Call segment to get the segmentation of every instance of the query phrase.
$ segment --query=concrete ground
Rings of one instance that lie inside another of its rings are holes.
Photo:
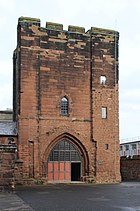
[[[14,193],[4,192],[0,192],[0,211],[33,211],[33,209],[26,203],[16,194]]]
[[[125,183],[109,185],[103,185],[81,184],[56,184],[54,185],[50,184],[46,186],[24,187],[19,187],[16,189],[16,193],[0,192],[0,211],[60,211],[117,211],[121,210],[128,211],[140,211],[140,183],[132,182],[125,182]]]

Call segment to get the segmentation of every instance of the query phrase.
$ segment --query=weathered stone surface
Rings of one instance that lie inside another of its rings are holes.
[[[14,170],[16,155],[16,146],[10,145],[1,145],[0,143],[0,187],[5,187],[3,188],[8,187],[10,189],[12,189],[12,185],[14,184],[15,179],[14,174]]]
[[[120,167],[121,165],[121,172],[122,180],[125,181],[140,181],[140,156],[134,156],[133,158],[129,157],[130,158],[123,157],[125,158],[121,158]]]
[[[46,28],[56,30],[63,30],[63,25],[58,23],[46,22]]]
[[[68,27],[68,31],[74,32],[85,33],[85,28],[83,27],[81,27],[69,25]]]
[[[18,26],[18,40],[14,60],[14,78],[16,94],[14,92],[14,117],[18,122],[19,133],[18,140],[18,150],[19,158],[23,160],[23,178],[47,179],[47,174],[46,167],[49,154],[57,142],[63,137],[67,137],[75,143],[84,157],[82,163],[82,171],[81,176],[95,182],[116,182],[120,181],[119,144],[118,98],[118,33],[115,37],[114,31],[91,28],[86,34],[82,28],[72,28],[76,31],[66,31],[47,28],[43,29],[38,26],[38,21],[34,21],[29,22],[25,20],[23,22],[19,21]],[[61,116],[60,111],[60,101],[63,96],[68,97],[69,105],[69,111],[68,116]],[[107,108],[107,118],[102,120],[101,110],[103,106]],[[106,76],[106,85],[100,83],[100,76]],[[107,144],[108,149],[104,148]]]

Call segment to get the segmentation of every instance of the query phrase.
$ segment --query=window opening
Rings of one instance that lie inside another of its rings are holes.
[[[100,76],[100,83],[101,85],[105,85],[106,83],[106,76]]]
[[[62,116],[67,116],[68,114],[68,99],[65,97],[64,96],[61,100],[61,108],[60,112]]]
[[[80,162],[81,160],[79,153],[75,147],[72,143],[66,140],[62,140],[64,141],[59,142],[54,148],[51,152],[49,157],[49,161],[75,161]]]
[[[132,144],[132,150],[135,150],[136,148],[136,144]]]
[[[107,108],[106,107],[102,107],[102,119],[106,119],[107,117]]]
[[[126,145],[126,150],[129,150],[129,145]]]
[[[107,144],[105,144],[105,150],[108,150],[109,149],[109,145]]]

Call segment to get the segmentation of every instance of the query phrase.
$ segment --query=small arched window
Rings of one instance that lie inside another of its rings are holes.
[[[106,85],[106,76],[102,76],[104,75],[100,76],[100,84],[102,85]]]
[[[64,96],[61,100],[60,112],[62,116],[67,116],[68,114],[68,99],[65,97]]]

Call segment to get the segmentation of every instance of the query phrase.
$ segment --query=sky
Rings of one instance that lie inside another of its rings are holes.
[[[41,20],[41,26],[45,27],[46,21],[60,23],[64,24],[64,29],[67,30],[68,25],[83,26],[87,30],[93,27],[98,27],[116,30],[120,32],[119,47],[119,103],[120,135],[120,139],[122,139],[140,136],[140,82],[139,84],[140,76],[139,54],[140,48],[140,0],[61,0],[52,0],[54,1],[46,0],[0,0],[0,110],[4,110],[8,108],[12,108],[12,73],[13,69],[12,64],[12,60],[13,52],[16,47],[17,39],[17,28],[18,18],[22,16],[38,18]]]

